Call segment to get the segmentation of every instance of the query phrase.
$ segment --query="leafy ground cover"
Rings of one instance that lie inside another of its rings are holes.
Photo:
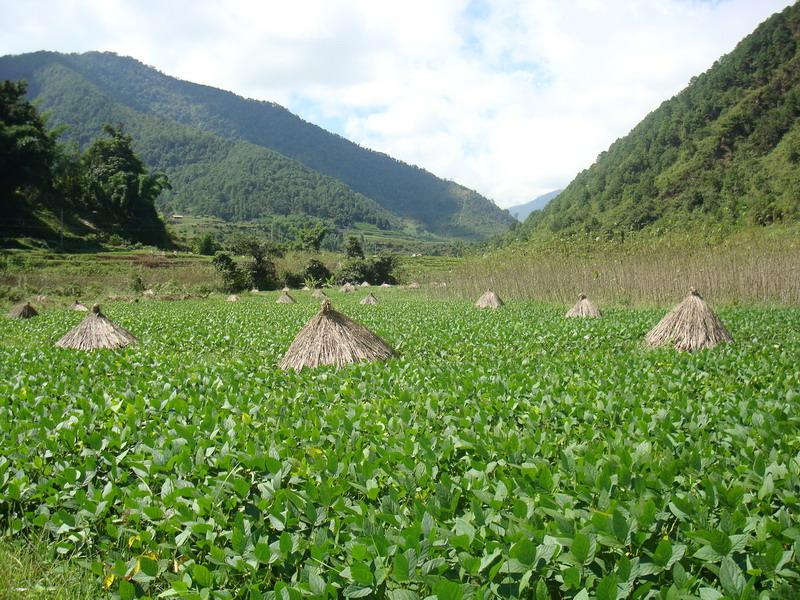
[[[52,347],[52,342],[82,317],[66,310],[47,311],[32,321],[0,321],[0,526],[8,538],[46,536],[51,550],[94,578],[94,597],[275,598],[387,597],[396,600],[506,597],[547,598],[791,598],[800,583],[800,439],[798,351],[800,344],[800,309],[732,308],[720,312],[737,343],[695,355],[643,350],[641,338],[663,313],[655,310],[614,310],[595,322],[562,319],[563,307],[516,302],[497,312],[479,312],[465,302],[438,302],[401,290],[378,291],[380,306],[358,306],[360,295],[334,296],[334,303],[396,345],[401,357],[387,363],[285,374],[274,367],[298,329],[317,309],[302,293],[298,305],[276,305],[274,293],[248,296],[235,305],[218,300],[108,304],[104,312],[140,336],[140,346],[114,353],[80,354]]]

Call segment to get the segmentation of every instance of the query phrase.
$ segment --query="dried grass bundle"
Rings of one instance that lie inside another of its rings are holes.
[[[380,286],[382,288],[389,288],[392,286],[384,281]]]
[[[696,290],[691,288],[689,295],[663,318],[646,336],[645,342],[650,348],[670,344],[677,350],[682,351],[694,351],[713,347],[724,342],[731,343],[733,339],[721,321]]]
[[[137,342],[137,338],[128,331],[110,320],[101,312],[99,305],[95,304],[90,312],[78,325],[56,342],[57,347],[83,350],[106,349],[121,348]]]
[[[257,294],[261,291],[256,287],[253,287],[250,291],[253,294]]]
[[[367,296],[360,301],[360,304],[365,305],[378,305],[379,303],[377,298],[371,293],[370,292]]]
[[[304,285],[301,289],[301,291],[310,291],[311,288],[307,285]]]
[[[350,293],[356,291],[357,288],[355,286],[348,282],[347,282],[340,288],[340,292],[345,293]]]
[[[11,309],[7,316],[12,319],[28,319],[37,316],[38,312],[33,308],[29,302],[27,302]]]
[[[232,294],[227,297],[226,301],[231,302],[238,302],[240,299],[238,295]]]
[[[291,289],[287,286],[285,286],[280,290],[283,292],[289,292],[290,290]]]
[[[491,290],[487,290],[475,303],[475,307],[482,309],[500,309],[504,304],[503,302],[497,294]]]
[[[281,295],[277,298],[276,303],[281,304],[294,304],[295,300],[287,291],[283,291]]]
[[[324,291],[318,288],[317,288],[312,292],[311,296],[316,299],[323,300],[329,297],[324,293]]]
[[[363,281],[360,285],[360,287],[364,288],[365,287],[370,287],[370,285],[367,281]]]
[[[598,318],[602,316],[601,311],[587,298],[585,294],[580,294],[578,301],[565,315],[567,317],[592,318]]]
[[[279,368],[299,371],[306,367],[312,368],[324,365],[332,365],[340,368],[351,363],[389,359],[395,354],[393,349],[379,337],[363,326],[344,315],[332,309],[330,301],[326,300],[322,304],[320,312],[311,319],[298,334],[279,364]]]
[[[83,304],[77,299],[75,301],[70,307],[72,310],[80,312],[88,312],[89,308]]]
[[[420,284],[417,282],[413,282],[408,285],[409,290],[410,289],[418,289],[420,288]]]

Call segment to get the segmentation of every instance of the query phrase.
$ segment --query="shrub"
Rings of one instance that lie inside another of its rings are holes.
[[[307,263],[302,273],[302,279],[307,280],[312,279],[316,281],[324,281],[330,278],[331,274],[330,270],[320,260],[312,258]]]

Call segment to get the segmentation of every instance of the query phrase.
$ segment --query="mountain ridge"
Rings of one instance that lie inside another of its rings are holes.
[[[591,166],[580,173],[544,210],[530,215],[518,235],[559,235],[582,232],[624,236],[624,232],[651,229],[657,231],[712,225],[735,227],[797,221],[800,217],[800,4],[795,4],[770,17],[704,73],[692,78],[688,86],[647,115],[626,135],[614,142]]]
[[[69,124],[74,130],[69,134],[80,143],[85,143],[99,124],[98,114],[116,114],[122,106],[148,117],[155,117],[225,140],[270,150],[323,176],[336,180],[364,199],[372,200],[397,219],[411,221],[435,233],[467,239],[479,239],[504,231],[514,218],[476,192],[384,154],[367,149],[302,119],[276,103],[247,99],[227,91],[173,78],[135,59],[108,53],[63,54],[44,51],[0,58],[0,77],[30,80],[30,97],[38,98],[43,108],[53,114],[56,122]],[[51,67],[55,64],[68,68],[108,97],[105,104],[79,120],[60,108],[68,90],[54,90]],[[152,168],[165,168],[153,157],[157,150],[163,153],[166,142],[157,149],[143,149],[143,158]],[[234,203],[241,206],[252,194],[246,190],[235,193]],[[179,197],[176,208],[188,212],[192,204]],[[220,209],[211,202],[202,212],[216,216]],[[176,191],[161,202],[174,202],[181,192]],[[219,191],[209,182],[205,182],[212,196]],[[237,165],[238,172],[247,172],[251,166]],[[258,188],[249,178],[246,188]],[[196,184],[190,196],[197,198]]]
[[[514,217],[520,221],[524,221],[531,212],[544,209],[550,201],[558,195],[563,189],[557,189],[541,195],[528,202],[512,206],[507,209]]]

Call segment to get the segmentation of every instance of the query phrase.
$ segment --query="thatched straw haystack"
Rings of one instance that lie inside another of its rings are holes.
[[[318,288],[317,288],[312,292],[311,296],[316,299],[323,300],[329,297],[324,293],[324,291]]]
[[[295,300],[287,291],[283,291],[281,295],[277,298],[276,303],[281,304],[294,304]]]
[[[340,292],[345,293],[350,293],[356,291],[357,288],[355,286],[348,282],[347,282],[340,288]]]
[[[389,288],[392,286],[386,282],[384,282],[379,286],[382,288]]]
[[[38,312],[33,308],[29,302],[27,302],[10,309],[12,310],[8,313],[8,317],[14,319],[26,319],[34,317],[38,315]]]
[[[370,287],[370,285],[367,281],[363,281],[360,285],[360,287],[364,288],[365,287]]]
[[[77,299],[75,301],[70,307],[72,310],[80,312],[88,312],[89,308],[82,303]]]
[[[310,291],[311,289],[308,285],[304,285],[301,289],[301,291]]]
[[[280,290],[283,292],[289,292],[290,290],[291,289],[287,286],[285,286]]]
[[[238,295],[232,294],[226,298],[226,301],[231,302],[238,302],[240,299]]]
[[[566,313],[565,317],[594,318],[598,318],[602,316],[601,311],[587,298],[585,294],[580,294],[579,298],[576,304]]]
[[[251,293],[256,294],[260,293],[260,291],[257,287],[253,287],[250,291]]]
[[[707,348],[711,348],[723,342],[733,342],[732,337],[718,317],[695,289],[691,288],[688,296],[662,319],[646,336],[645,341],[648,347],[655,347],[670,344],[680,351],[694,351]]]
[[[152,289],[146,289],[141,293],[145,296],[150,297],[154,297],[155,295],[155,291]]]
[[[322,302],[321,311],[311,319],[298,334],[279,364],[279,368],[299,371],[306,367],[312,368],[324,365],[342,367],[350,363],[390,359],[394,354],[394,350],[384,341],[365,327],[333,309],[329,300]]]
[[[418,289],[420,288],[420,284],[417,282],[413,282],[408,285],[409,290],[410,289]]]
[[[63,348],[69,348],[81,350],[108,349],[121,348],[137,342],[136,338],[127,330],[108,319],[101,311],[99,305],[95,304],[90,312],[78,325],[56,342],[56,346]]]
[[[482,309],[500,309],[504,304],[503,302],[497,294],[491,290],[487,290],[475,303],[475,307]]]
[[[370,292],[367,296],[360,301],[360,304],[365,305],[376,305],[379,303],[377,298],[371,293]]]

